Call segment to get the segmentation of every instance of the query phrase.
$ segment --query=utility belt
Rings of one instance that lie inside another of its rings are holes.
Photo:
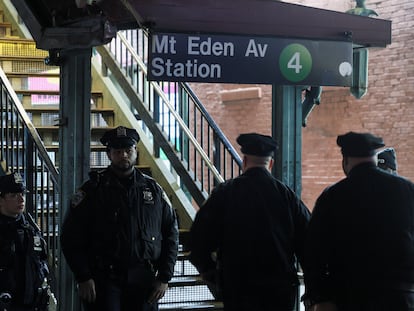
[[[31,304],[32,307],[39,311],[47,311],[48,309],[50,299],[51,299],[49,286],[44,287],[43,285],[41,288],[38,288],[35,294],[35,298],[33,304]],[[7,311],[12,309],[12,305],[15,305],[16,301],[13,301],[13,297],[10,293],[6,292],[2,292],[1,294],[0,292],[0,311]]]
[[[367,289],[378,290],[385,290],[402,291],[414,293],[414,283],[409,282],[395,281],[391,281],[391,280],[384,283],[380,282],[373,282],[373,284]]]
[[[110,280],[130,285],[133,285],[145,288],[153,287],[152,286],[155,279],[155,270],[152,264],[149,260],[145,260],[132,265],[110,264],[101,265],[97,265],[98,271],[97,270],[98,277],[102,278],[102,277],[111,279]]]
[[[35,300],[33,305],[38,308],[39,311],[47,310],[48,308],[50,298],[50,290],[49,285],[44,283],[42,286],[43,287],[38,288],[36,293],[35,296]]]
[[[414,293],[414,283],[406,282],[391,282],[386,285],[389,289],[400,291],[405,291]]]
[[[2,292],[1,294],[0,292],[0,311],[6,311],[10,309],[11,305],[12,298],[11,294],[6,292]]]
[[[400,291],[414,294],[414,283],[409,282],[395,281],[390,281],[392,280],[385,282],[378,281],[374,281],[366,287],[364,284],[364,286],[356,285],[351,286],[348,288],[352,292],[362,292],[377,293],[383,291]]]

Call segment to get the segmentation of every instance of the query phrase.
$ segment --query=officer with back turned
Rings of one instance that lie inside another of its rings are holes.
[[[309,226],[305,255],[305,304],[310,311],[348,311],[387,310],[403,311],[414,310],[414,184],[405,178],[386,172],[377,166],[377,150],[384,146],[383,138],[367,133],[349,132],[336,138],[342,153],[342,166],[346,177],[323,191],[316,202]]]
[[[22,178],[19,173],[0,176],[0,311],[43,311],[47,310],[49,300],[47,279],[49,274],[47,263],[47,251],[46,244],[38,227],[29,214],[25,212],[25,202],[26,188]]]
[[[397,174],[397,162],[395,149],[391,147],[389,147],[377,153],[377,164],[380,168],[393,174]]]
[[[278,144],[272,137],[256,133],[240,134],[237,139],[243,154],[243,174],[216,187],[196,215],[190,234],[190,259],[213,290],[216,295],[222,295],[225,311],[290,311],[295,310],[298,282],[295,257],[303,264],[303,258],[305,235],[310,215],[309,211],[296,194],[287,186],[272,176],[270,171],[273,164],[273,154]]]
[[[164,192],[154,179],[142,173],[135,167],[137,156],[136,144],[139,140],[139,136],[135,129],[120,126],[106,132],[100,140],[107,148],[107,155],[111,162],[108,168],[98,172],[91,172],[89,180],[84,183],[73,197],[70,208],[64,220],[61,237],[62,250],[79,286],[79,294],[87,311],[151,311],[158,310],[158,302],[164,295],[172,276],[178,249],[178,232],[176,216]]]

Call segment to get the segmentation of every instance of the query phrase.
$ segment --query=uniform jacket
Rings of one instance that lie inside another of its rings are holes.
[[[21,214],[16,218],[5,216],[0,214],[0,293],[8,293],[12,295],[12,305],[22,305],[35,306],[40,298],[37,294],[49,272],[47,264],[47,255],[46,244],[37,226],[31,218],[25,214]]]
[[[94,274],[109,267],[114,267],[115,271],[131,267],[142,262],[150,262],[158,274],[158,279],[167,283],[172,277],[178,249],[178,232],[176,215],[162,189],[153,179],[136,169],[127,186],[123,185],[109,168],[103,171],[91,173],[90,178],[73,197],[71,207],[66,215],[62,229],[61,240],[62,250],[68,263],[76,278],[80,282],[93,278]]]
[[[265,168],[251,168],[238,177],[219,185],[199,210],[191,229],[191,261],[201,273],[215,268],[216,264],[212,259],[211,253],[218,250],[220,266],[223,272],[224,293],[230,286],[234,290],[254,287],[260,284],[271,288],[280,287],[291,287],[298,284],[297,273],[295,266],[295,254],[301,263],[303,259],[305,233],[310,216],[309,211],[293,191],[276,179]]]
[[[306,297],[313,301],[335,300],[341,296],[353,290],[361,292],[378,289],[392,288],[399,289],[404,284],[414,284],[414,184],[402,177],[390,174],[378,168],[372,163],[363,163],[353,168],[345,179],[326,189],[317,200],[309,226],[305,270]]]

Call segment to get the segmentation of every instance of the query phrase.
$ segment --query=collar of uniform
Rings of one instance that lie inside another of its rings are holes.
[[[12,217],[1,214],[0,215],[0,223],[7,224],[16,223],[24,221],[24,217],[23,214],[16,215],[18,216],[16,217]]]
[[[261,167],[257,166],[259,167],[253,167],[249,168],[246,172],[243,173],[243,175],[255,175],[261,173],[266,173],[267,175],[271,174],[265,167]]]
[[[371,162],[366,162],[358,164],[351,169],[348,175],[348,177],[349,177],[360,174],[360,173],[370,169],[379,169],[375,163]]]

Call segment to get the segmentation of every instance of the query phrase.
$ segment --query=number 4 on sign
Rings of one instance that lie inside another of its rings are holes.
[[[289,61],[287,65],[288,68],[291,69],[295,69],[295,73],[300,73],[301,68],[302,70],[302,66],[300,63],[300,54],[299,52],[295,52]]]

